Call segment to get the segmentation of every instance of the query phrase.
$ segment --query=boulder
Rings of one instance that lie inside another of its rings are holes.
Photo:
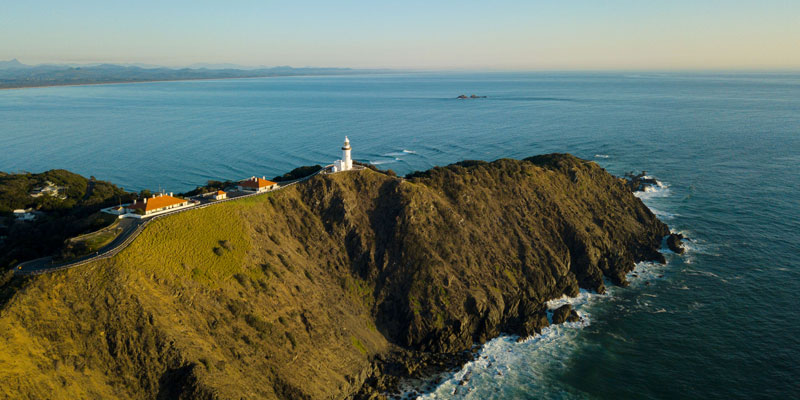
[[[575,310],[573,310],[571,304],[566,304],[553,311],[552,320],[552,324],[560,324],[566,322],[575,322],[580,321],[580,318]]]
[[[684,235],[677,233],[671,233],[667,238],[666,243],[670,250],[677,254],[682,254],[686,251],[683,243]]]

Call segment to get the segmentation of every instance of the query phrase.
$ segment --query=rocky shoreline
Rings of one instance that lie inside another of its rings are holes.
[[[457,371],[467,362],[475,360],[483,342],[473,345],[472,349],[453,353],[420,352],[400,349],[372,360],[371,374],[354,398],[359,399],[412,399],[418,395],[432,392],[445,378],[443,376]],[[552,310],[540,306],[526,318],[503,327],[502,332],[506,334],[519,335],[519,341],[539,333],[547,326],[580,321],[580,317],[569,303]],[[627,173],[622,181],[631,193],[646,191],[647,187],[661,185],[657,180],[646,176],[646,171],[639,174]],[[676,253],[682,254],[684,250],[682,243],[683,234],[670,233],[663,238],[670,249]],[[664,258],[656,248],[652,248],[635,261],[653,261],[664,263]],[[623,286],[628,285],[623,276],[611,274],[610,278],[617,284]],[[572,298],[578,294],[576,287],[564,293]],[[573,181],[579,175],[571,170]],[[595,289],[602,294],[604,290],[601,286]]]
[[[474,358],[479,346],[503,334],[528,338],[552,324],[580,317],[568,306],[549,310],[549,300],[576,296],[583,290],[604,294],[606,282],[627,286],[626,274],[640,261],[665,262],[659,250],[670,231],[621,180],[594,163],[566,154],[548,154],[520,160],[466,161],[404,176],[368,169],[339,174],[318,175],[298,185],[248,201],[234,201],[163,219],[147,228],[128,249],[112,259],[20,282],[26,289],[10,293],[0,311],[0,330],[14,329],[15,336],[0,338],[7,359],[17,359],[33,368],[0,369],[0,380],[18,383],[13,392],[36,398],[61,389],[62,382],[77,382],[69,388],[73,398],[379,398],[392,397],[416,381],[417,393],[430,390],[438,373],[457,369]],[[224,252],[213,251],[222,242],[229,243]],[[59,337],[73,338],[66,345]]]

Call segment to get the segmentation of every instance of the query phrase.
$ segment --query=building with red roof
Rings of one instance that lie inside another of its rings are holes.
[[[267,180],[264,177],[260,178],[254,176],[250,178],[239,182],[237,185],[238,190],[242,191],[259,192],[263,192],[271,190],[277,188],[277,183]]]
[[[155,213],[189,205],[189,201],[188,200],[172,196],[172,193],[166,195],[162,193],[162,194],[153,195],[152,197],[141,200],[134,200],[134,203],[128,206],[129,209],[143,215],[149,215]]]

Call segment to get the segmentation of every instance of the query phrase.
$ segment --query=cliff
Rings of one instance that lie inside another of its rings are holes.
[[[368,170],[317,176],[308,181],[270,194],[183,213],[151,223],[132,245],[112,259],[61,272],[10,282],[3,287],[0,321],[0,396],[31,398],[335,398],[372,395],[405,374],[413,374],[420,363],[443,364],[437,353],[458,354],[503,332],[529,335],[547,325],[544,302],[564,294],[575,295],[580,287],[604,291],[603,276],[622,286],[635,261],[663,259],[657,251],[668,230],[621,181],[594,164],[571,156],[554,154],[518,161],[466,162],[415,174],[403,179]]]

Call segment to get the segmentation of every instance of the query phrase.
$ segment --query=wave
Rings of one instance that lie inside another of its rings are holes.
[[[539,334],[524,338],[512,335],[501,336],[485,343],[474,360],[467,363],[458,371],[450,374],[433,390],[420,395],[420,399],[455,399],[512,398],[521,391],[528,393],[549,394],[540,397],[573,398],[585,398],[583,394],[561,383],[551,371],[567,369],[571,355],[583,344],[580,334],[581,330],[591,325],[595,307],[609,302],[618,291],[627,289],[610,285],[607,294],[602,294],[582,289],[576,297],[564,296],[547,301],[548,320],[552,321],[552,311],[568,303],[579,314],[580,321],[548,326]],[[650,262],[639,262],[627,276],[631,288],[646,285],[655,280],[663,278],[667,265]],[[636,308],[642,308],[651,313],[669,312],[662,308],[654,309],[647,300],[639,300]],[[618,340],[625,341],[629,339],[610,333]],[[409,393],[404,393],[406,399]]]
[[[652,198],[663,197],[668,197],[671,193],[670,186],[656,179],[656,185],[649,185],[645,186],[643,191],[639,191],[634,193],[635,196],[643,200]]]
[[[380,165],[398,162],[399,161],[401,161],[401,159],[396,157],[392,159],[376,160],[370,160],[369,163],[373,165]]]
[[[558,380],[559,372],[567,369],[572,355],[588,342],[579,333],[591,324],[595,307],[601,304],[607,304],[620,291],[643,287],[664,278],[670,266],[672,255],[667,258],[669,263],[639,262],[626,276],[630,284],[627,289],[608,284],[607,293],[602,295],[582,289],[576,297],[561,297],[547,301],[548,319],[551,320],[552,310],[569,303],[582,320],[546,327],[541,333],[521,340],[518,336],[507,335],[496,338],[484,344],[473,361],[467,362],[458,372],[442,375],[444,379],[437,387],[417,397],[423,399],[454,399],[511,398],[519,397],[521,393],[535,393],[536,397],[568,399],[589,397],[584,393]],[[671,312],[662,307],[655,308],[647,299],[654,299],[658,295],[643,293],[642,298],[637,298],[635,308],[654,314]],[[660,182],[651,190],[636,195],[646,202],[654,197],[665,197],[669,195],[669,185]],[[660,217],[673,217],[677,214],[653,210]],[[687,246],[687,254],[695,251],[694,247]],[[616,334],[618,340],[629,340]],[[618,308],[624,306],[617,303]]]
[[[610,156],[605,154],[595,154],[594,157],[597,158],[607,159],[611,157]]]

